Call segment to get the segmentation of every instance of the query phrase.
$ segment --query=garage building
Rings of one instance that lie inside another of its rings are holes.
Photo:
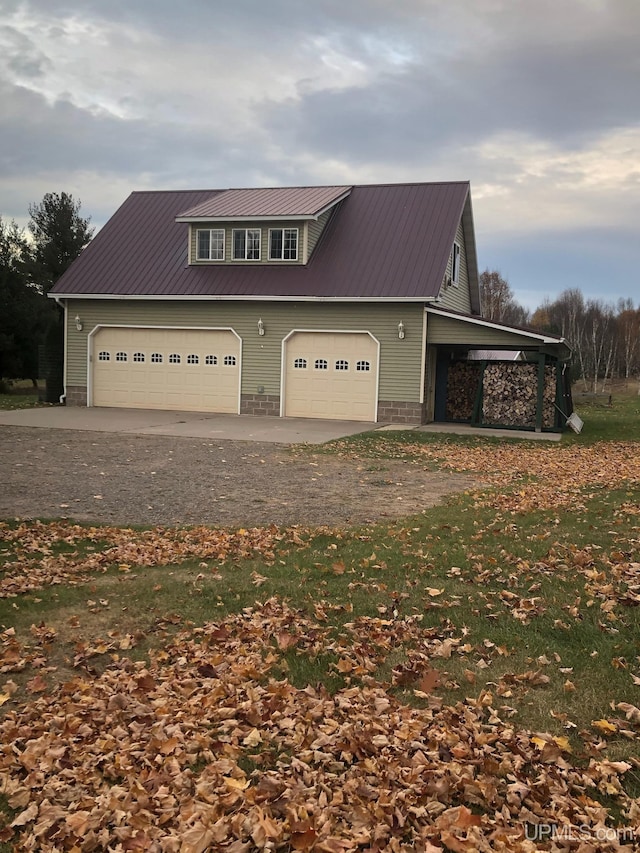
[[[447,365],[478,349],[522,352],[525,359],[540,366],[539,382],[550,365],[560,394],[562,363],[569,351],[561,338],[492,323],[482,319],[470,188],[467,182],[271,188],[132,193],[50,292],[65,310],[65,352],[64,401],[69,405],[124,407],[383,422],[418,423],[447,418]],[[539,406],[530,428],[557,429],[560,421],[544,416]]]

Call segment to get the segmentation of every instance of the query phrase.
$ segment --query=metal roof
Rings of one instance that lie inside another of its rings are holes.
[[[263,263],[188,265],[188,226],[175,220],[179,214],[215,200],[216,190],[133,192],[51,290],[53,295],[103,298],[190,299],[300,299],[427,300],[437,298],[461,216],[470,217],[469,184],[465,182],[354,186],[348,196],[336,207],[307,265]]]
[[[189,221],[195,219],[230,218],[254,218],[295,217],[314,218],[348,194],[351,188],[347,186],[317,186],[315,187],[297,187],[242,189],[231,189],[220,192],[206,201],[178,215],[178,221]]]

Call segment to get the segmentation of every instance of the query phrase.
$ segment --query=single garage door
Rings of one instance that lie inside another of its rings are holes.
[[[100,329],[94,336],[92,351],[92,404],[96,406],[238,413],[239,408],[240,342],[236,335],[226,330],[150,329],[129,327]]]
[[[296,332],[285,342],[285,396],[284,415],[292,417],[302,417],[370,421],[376,421],[378,352],[378,344],[368,333]]]

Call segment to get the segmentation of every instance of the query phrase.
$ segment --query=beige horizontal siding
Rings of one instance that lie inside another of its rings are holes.
[[[98,325],[159,326],[233,328],[242,340],[242,394],[256,394],[260,385],[266,394],[277,395],[280,391],[282,341],[293,329],[312,329],[369,331],[381,342],[379,399],[420,402],[422,327],[423,308],[421,304],[303,303],[266,303],[213,301],[181,302],[101,300],[69,300],[68,317],[81,316],[84,331],[78,333],[73,322],[69,322],[67,346],[68,357],[66,381],[68,385],[87,385],[87,335]],[[405,325],[405,339],[399,341],[397,328],[401,320]],[[266,335],[259,337],[257,324],[260,317],[263,321]]]
[[[308,222],[307,253],[307,258],[310,257],[334,209],[332,208],[319,217],[318,220],[312,220]]]
[[[513,349],[517,349],[527,346],[538,346],[538,341],[517,333],[512,333],[451,318],[430,314],[428,318],[428,344],[466,345],[488,349],[501,346],[507,346]]]
[[[458,226],[455,240],[460,246],[460,263],[459,280],[458,284],[445,287],[444,284],[451,275],[451,257],[450,255],[443,283],[441,288],[442,306],[454,310],[464,313],[471,313],[471,304],[469,292],[469,284],[468,263],[464,233],[461,220]]]

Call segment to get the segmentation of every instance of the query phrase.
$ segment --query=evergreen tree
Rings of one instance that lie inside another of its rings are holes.
[[[0,380],[28,378],[35,382],[38,377],[38,349],[53,312],[45,299],[31,280],[29,272],[32,262],[32,247],[14,221],[6,225],[0,217]]]
[[[47,193],[39,205],[29,205],[30,221],[28,227],[33,237],[34,245],[34,275],[43,292],[47,293],[58,279],[78,256],[91,239],[95,230],[90,225],[90,218],[83,218],[80,214],[81,202],[73,199],[72,194],[62,193]]]
[[[83,218],[80,214],[81,202],[73,199],[72,195],[63,193],[46,193],[39,205],[29,205],[30,221],[28,227],[33,237],[33,276],[42,293],[46,295],[55,283],[91,240],[94,230],[90,225],[90,218]],[[64,328],[62,311],[54,311],[54,319],[46,333],[44,359],[46,366],[47,402],[57,402],[63,393]]]

